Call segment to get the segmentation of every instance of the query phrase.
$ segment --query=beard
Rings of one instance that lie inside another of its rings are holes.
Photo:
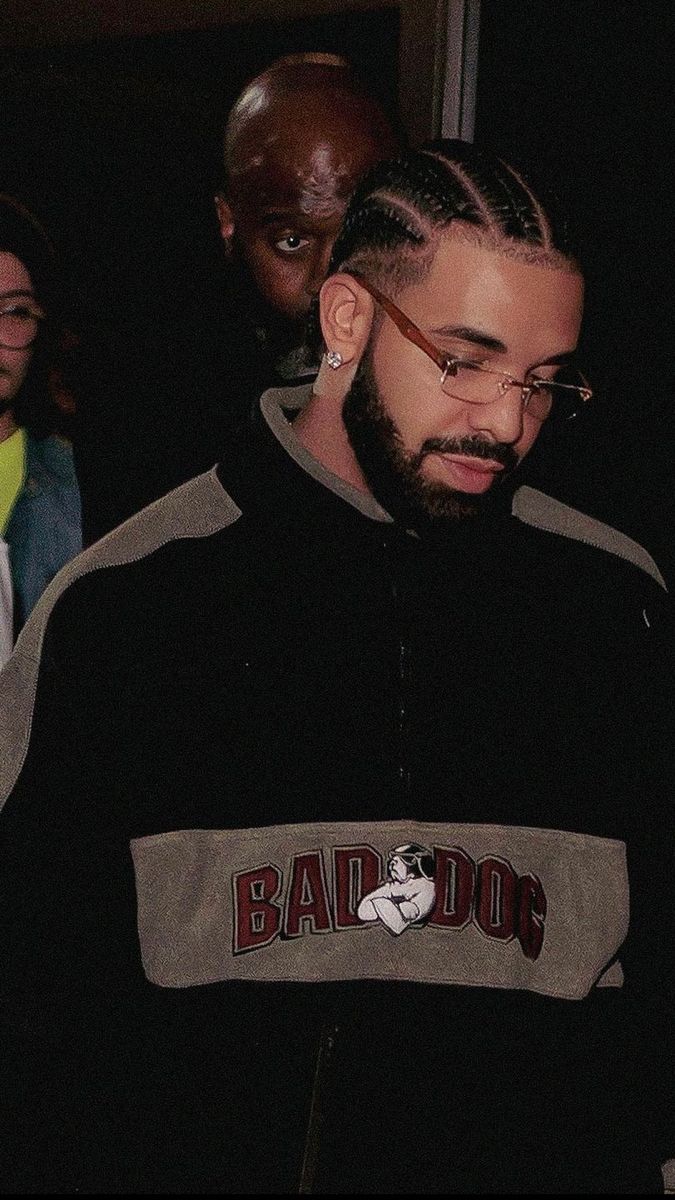
[[[384,405],[375,380],[369,348],[360,364],[351,387],[343,403],[342,416],[352,449],[374,497],[395,520],[418,529],[422,526],[441,528],[464,518],[477,516],[494,500],[491,494],[518,465],[518,456],[511,445],[486,441],[476,436],[431,438],[424,441],[418,451],[412,453],[406,450],[399,430]],[[434,453],[465,455],[499,462],[504,468],[487,493],[477,495],[465,493],[439,482],[427,479],[421,472],[425,457]]]

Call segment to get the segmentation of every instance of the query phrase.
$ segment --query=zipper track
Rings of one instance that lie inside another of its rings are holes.
[[[324,1118],[323,1103],[326,1087],[326,1078],[330,1068],[332,1056],[339,1027],[332,1022],[324,1022],[320,1035],[312,1091],[303,1159],[298,1190],[298,1194],[312,1194],[316,1178],[321,1142],[321,1136]]]

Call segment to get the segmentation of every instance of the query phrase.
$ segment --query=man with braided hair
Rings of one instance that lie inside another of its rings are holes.
[[[325,353],[315,386],[265,392],[257,426],[229,462],[181,487],[83,555],[50,586],[1,679],[0,790],[3,1064],[3,1187],[8,1191],[244,1193],[648,1193],[663,1190],[661,1166],[672,1154],[672,643],[671,616],[657,566],[637,543],[518,482],[518,465],[542,431],[592,396],[576,361],[584,282],[566,221],[508,164],[459,142],[443,142],[376,166],[353,195],[319,299]]]

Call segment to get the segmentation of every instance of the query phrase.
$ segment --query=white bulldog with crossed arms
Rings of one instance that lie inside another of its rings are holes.
[[[410,925],[421,922],[429,915],[435,903],[434,860],[430,850],[416,843],[409,843],[390,850],[387,865],[388,881],[364,896],[357,909],[358,918],[365,923],[381,922],[392,934],[398,935],[406,930]]]

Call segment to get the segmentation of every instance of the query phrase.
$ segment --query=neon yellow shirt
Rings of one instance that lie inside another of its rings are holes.
[[[0,443],[0,536],[4,536],[14,505],[23,485],[26,471],[26,434],[24,429],[18,429],[8,438]]]

